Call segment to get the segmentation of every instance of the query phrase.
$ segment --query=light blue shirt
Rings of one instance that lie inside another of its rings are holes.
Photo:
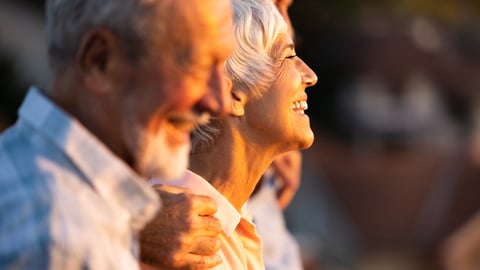
[[[0,135],[0,269],[138,269],[137,259],[138,253],[137,233],[156,213],[160,205],[158,197],[145,180],[134,173],[129,167],[106,148],[102,143],[77,121],[70,117],[36,89],[31,88],[19,111],[19,119],[14,126]]]

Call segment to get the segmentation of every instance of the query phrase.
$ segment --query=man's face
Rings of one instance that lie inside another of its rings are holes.
[[[179,177],[187,166],[190,147],[190,132],[200,122],[205,122],[209,115],[221,116],[228,114],[231,105],[230,92],[226,85],[223,64],[233,50],[234,42],[231,5],[229,0],[174,0],[172,4],[168,36],[173,43],[166,45],[166,36],[157,37],[153,34],[149,55],[136,67],[130,70],[129,79],[124,91],[124,107],[126,122],[123,127],[123,131],[127,147],[133,156],[135,169],[145,177],[168,178]],[[161,16],[154,16],[155,20]]]

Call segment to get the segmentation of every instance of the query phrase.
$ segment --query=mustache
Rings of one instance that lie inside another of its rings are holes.
[[[170,123],[178,128],[186,130],[190,130],[190,131],[199,126],[205,125],[206,124],[210,121],[211,117],[210,113],[206,112],[197,113],[193,112],[192,113],[184,114],[178,114],[172,115],[167,118]]]
[[[208,123],[212,117],[211,117],[210,113],[206,112],[202,112],[204,113],[196,114],[196,127],[204,125]]]

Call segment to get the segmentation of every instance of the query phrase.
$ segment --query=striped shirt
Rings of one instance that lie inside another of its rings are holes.
[[[160,205],[158,197],[145,180],[138,176],[122,161],[113,154],[78,122],[69,116],[44,96],[37,89],[31,88],[19,111],[19,118],[15,125],[0,136],[0,269],[137,269],[138,246],[137,233],[156,213]]]

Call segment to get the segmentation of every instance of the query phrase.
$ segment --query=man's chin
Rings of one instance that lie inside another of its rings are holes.
[[[179,149],[175,149],[175,151],[165,151],[161,152],[155,161],[150,161],[150,165],[146,169],[147,175],[153,178],[161,179],[166,180],[172,180],[177,179],[183,175],[188,166],[188,156],[190,148],[189,143]]]

